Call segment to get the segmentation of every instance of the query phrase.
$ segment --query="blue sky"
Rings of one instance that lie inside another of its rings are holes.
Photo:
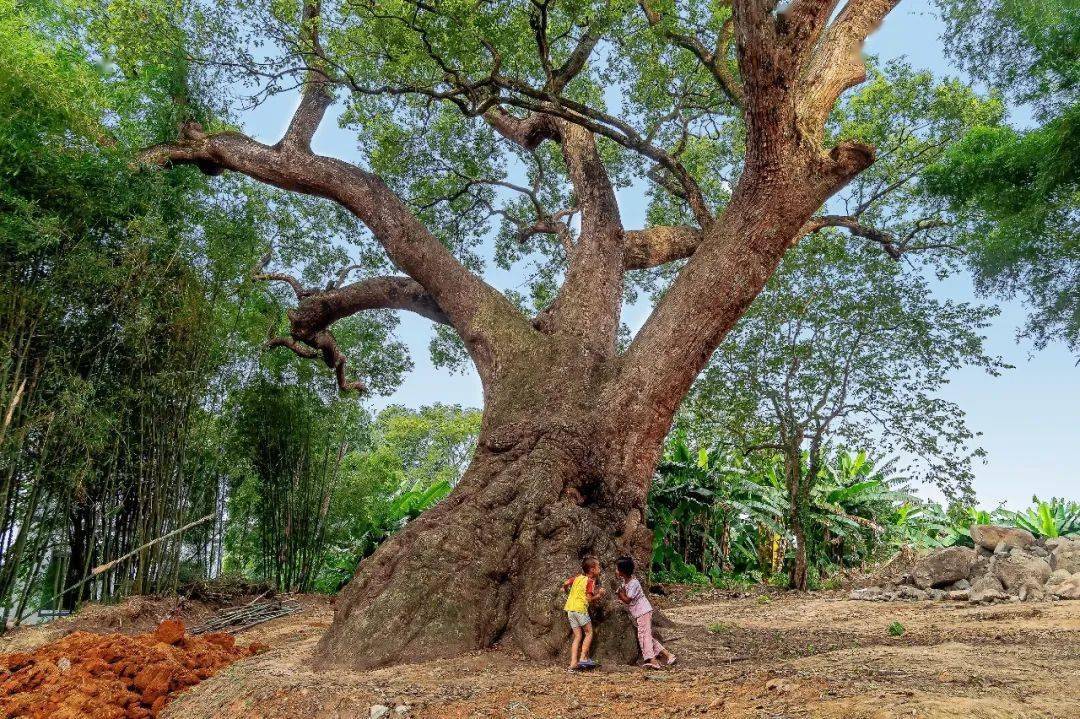
[[[982,433],[978,443],[989,452],[985,463],[975,466],[975,487],[981,504],[990,509],[1002,501],[1014,509],[1027,505],[1032,495],[1079,497],[1076,466],[1071,461],[1074,443],[1080,444],[1080,369],[1074,365],[1076,359],[1058,344],[1035,354],[1030,344],[1016,341],[1015,334],[1026,314],[1018,303],[997,303],[1002,312],[987,333],[987,348],[1016,367],[996,379],[976,370],[958,371],[943,395],[965,409],[971,429]],[[412,407],[439,402],[479,407],[482,402],[480,383],[474,372],[454,374],[432,367],[428,356],[429,322],[404,312],[397,337],[409,347],[416,367],[394,394],[369,401],[373,410],[395,403]],[[944,56],[943,26],[927,0],[904,0],[867,44],[867,51],[885,58],[905,56],[914,67],[929,69],[939,75],[960,75]],[[245,118],[246,129],[262,141],[276,142],[286,123],[293,98],[282,98],[265,105]],[[327,121],[313,143],[317,151],[347,159],[354,154],[355,138]],[[640,191],[631,187],[618,195],[627,228],[641,226],[645,203]],[[938,286],[942,296],[960,300],[976,300],[969,279],[959,275]],[[623,319],[635,332],[643,323],[649,308],[641,304],[626,308]],[[491,271],[487,276],[497,287],[516,288],[523,280],[514,273]]]

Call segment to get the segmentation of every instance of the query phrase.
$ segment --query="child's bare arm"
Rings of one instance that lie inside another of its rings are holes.
[[[561,587],[564,592],[568,592],[573,583],[574,578],[568,578]]]
[[[626,592],[624,587],[618,590],[617,596],[620,601],[625,604],[629,604],[630,600]]]

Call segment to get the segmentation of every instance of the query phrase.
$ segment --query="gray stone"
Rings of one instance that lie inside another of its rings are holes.
[[[1043,585],[1049,577],[1052,571],[1049,564],[1045,560],[1025,554],[1011,554],[1007,556],[1001,556],[995,557],[992,567],[993,573],[1012,594],[1018,592],[1020,587],[1027,583]]]
[[[916,601],[922,601],[928,599],[929,596],[927,592],[922,589],[906,585],[900,587],[897,591],[896,596],[900,599]]]
[[[998,542],[993,552],[997,556],[1009,554],[1011,546],[1003,540]]]
[[[369,719],[385,719],[390,716],[391,711],[390,707],[381,704],[371,705],[369,712]]]
[[[976,552],[970,548],[959,546],[953,546],[933,553],[919,559],[912,570],[912,577],[915,585],[921,589],[926,589],[943,586],[968,577],[979,558]]]
[[[956,590],[968,590],[971,586],[970,582],[966,579],[960,579],[953,584],[949,589]]]
[[[983,591],[972,591],[969,595],[969,603],[991,603],[1000,601],[1004,601],[1015,598],[1001,591],[990,589]]]
[[[966,590],[953,590],[946,592],[946,599],[953,601],[968,601],[970,597],[970,590],[964,589]]]
[[[1056,548],[1076,541],[1066,537],[1055,537],[1053,538],[1046,538],[1043,542],[1043,546],[1047,549],[1052,551]]]
[[[929,591],[930,599],[936,601],[940,601],[944,599],[946,595],[946,591],[939,589],[931,589]]]
[[[1080,572],[1080,542],[1066,541],[1068,542],[1059,543],[1054,549],[1050,556],[1049,563],[1053,570],[1063,569],[1071,573],[1075,573]]]
[[[987,556],[980,555],[975,564],[974,564],[968,577],[969,581],[973,583],[986,574],[990,573],[990,565],[993,555],[991,554]]]
[[[1006,596],[1003,591],[1003,586],[999,579],[993,574],[987,574],[982,577],[973,583],[968,596],[968,600],[973,603],[977,603],[985,601],[992,601]]]
[[[1018,599],[1023,602],[1040,601],[1044,599],[1046,595],[1043,585],[1032,581],[1026,581],[1020,588],[1017,594]]]
[[[870,601],[880,599],[883,593],[880,587],[867,587],[869,588],[858,589],[851,592],[848,597],[850,600],[863,601]]]
[[[394,707],[394,712],[397,717],[404,717],[408,715],[411,710],[408,705],[398,705]]]
[[[969,530],[970,535],[974,543],[989,550],[994,550],[1000,542],[1005,542],[1007,546],[1015,546],[1026,548],[1035,542],[1035,537],[1028,531],[1013,527],[1007,527],[996,525],[986,525],[972,524]]]
[[[1050,552],[1043,547],[1035,545],[1029,548],[1029,553],[1037,557],[1042,558],[1046,558],[1050,556]]]
[[[1074,600],[1080,599],[1080,573],[1075,573],[1066,580],[1049,588],[1051,595],[1059,599]]]
[[[1072,575],[1067,570],[1061,569],[1052,572],[1051,576],[1047,579],[1046,586],[1049,587],[1062,583],[1069,579]]]

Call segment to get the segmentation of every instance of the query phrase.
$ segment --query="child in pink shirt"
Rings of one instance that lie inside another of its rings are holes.
[[[639,644],[645,662],[644,667],[652,669],[660,669],[661,665],[657,661],[658,656],[664,659],[669,666],[675,663],[676,657],[667,650],[653,637],[651,623],[653,608],[646,597],[639,581],[634,575],[635,566],[632,557],[623,557],[616,560],[616,575],[624,582],[617,595],[620,601],[627,605],[630,613],[636,624]]]

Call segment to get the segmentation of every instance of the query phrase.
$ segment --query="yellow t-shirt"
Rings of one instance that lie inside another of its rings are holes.
[[[577,575],[572,581],[568,597],[564,607],[564,611],[570,611],[582,613],[587,613],[589,597],[594,591],[595,584],[593,579],[585,575]]]

